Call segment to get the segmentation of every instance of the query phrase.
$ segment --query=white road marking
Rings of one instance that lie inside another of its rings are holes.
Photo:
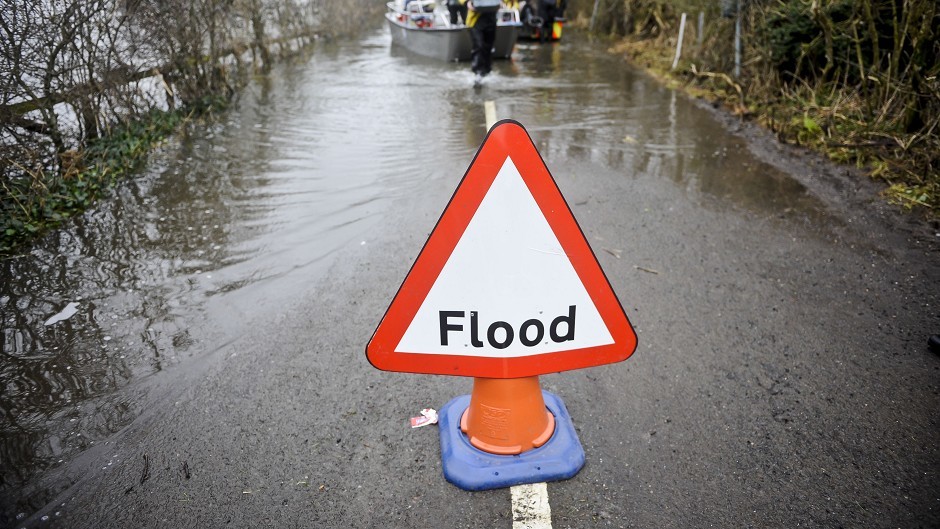
[[[511,487],[513,524],[511,529],[551,529],[551,511],[548,498],[546,483],[535,483],[515,486]]]
[[[511,487],[513,524],[511,529],[552,529],[551,520],[551,511],[547,491],[547,483],[540,483],[519,485]],[[494,101],[484,101],[484,108],[487,131],[498,121]]]
[[[486,126],[488,131],[494,125],[497,120],[496,114],[495,103],[494,101],[485,101],[484,106]]]

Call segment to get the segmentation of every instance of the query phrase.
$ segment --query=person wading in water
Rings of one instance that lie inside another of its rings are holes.
[[[495,40],[497,21],[497,15],[500,5],[500,0],[461,0],[469,8],[465,24],[470,27],[472,43],[471,58],[471,68],[475,75],[474,86],[482,85],[483,78],[490,73],[492,66],[492,51]]]

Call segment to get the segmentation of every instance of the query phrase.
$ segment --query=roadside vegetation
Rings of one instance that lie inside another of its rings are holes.
[[[298,52],[319,39],[355,29],[361,18],[348,15],[376,12],[376,3],[368,0],[91,0],[0,0],[0,256],[21,250],[38,235],[89,207],[120,179],[130,173],[151,150],[184,123],[224,106],[252,73],[266,70],[278,57]]]
[[[595,33],[616,40],[613,49],[672,84],[697,96],[721,103],[743,117],[760,121],[782,140],[816,149],[837,162],[856,165],[886,183],[885,196],[889,201],[934,219],[940,216],[940,9],[936,0],[611,0],[575,0],[568,14]],[[687,14],[680,60],[674,65],[682,12]],[[736,23],[740,34],[739,58],[736,62]]]

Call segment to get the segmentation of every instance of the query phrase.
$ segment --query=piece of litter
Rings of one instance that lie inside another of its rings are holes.
[[[618,259],[622,258],[621,257],[621,250],[610,249],[608,248],[603,248],[603,250]]]
[[[410,420],[411,428],[416,428],[432,424],[436,424],[438,421],[438,412],[432,408],[421,409],[421,416],[411,418]]]
[[[634,264],[634,268],[638,270],[653,274],[659,274],[659,272],[655,270],[635,265]]]
[[[53,325],[54,324],[68,319],[74,315],[77,312],[79,304],[76,302],[70,302],[58,313],[48,319],[44,323],[45,326]]]

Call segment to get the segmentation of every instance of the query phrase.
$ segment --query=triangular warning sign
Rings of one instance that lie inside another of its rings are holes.
[[[516,121],[504,120],[493,126],[365,350],[372,365],[383,370],[493,378],[517,378],[624,361],[636,349],[636,336],[622,308],[561,193],[524,128]]]

